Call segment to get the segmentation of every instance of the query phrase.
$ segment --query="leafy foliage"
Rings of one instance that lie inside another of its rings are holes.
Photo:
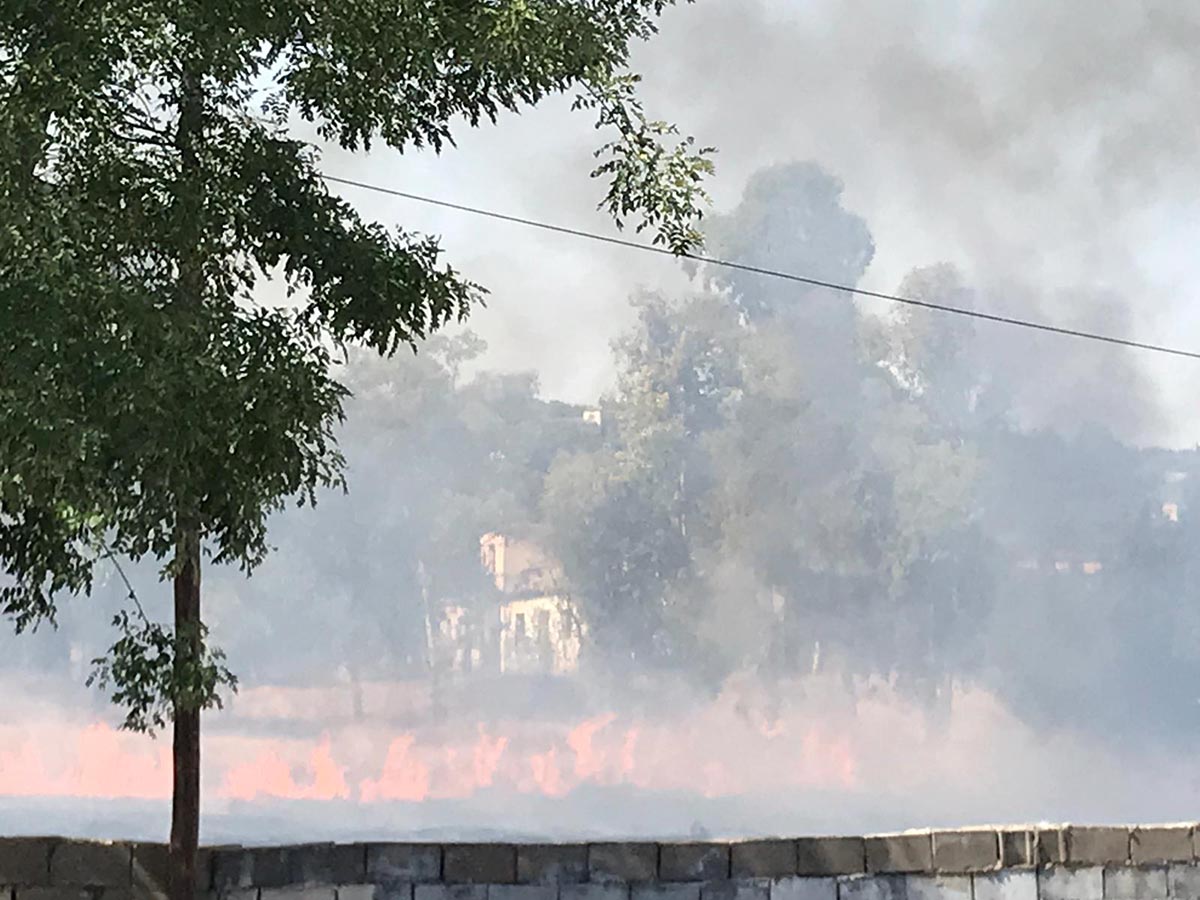
[[[543,501],[547,533],[587,608],[600,650],[690,669],[708,681],[745,669],[781,673],[808,665],[820,641],[827,659],[884,661],[910,673],[926,659],[928,628],[898,626],[920,602],[941,603],[926,567],[953,544],[971,506],[975,472],[973,448],[947,440],[922,404],[902,386],[858,338],[865,329],[853,307],[799,291],[792,296],[760,281],[705,271],[700,293],[674,300],[646,298],[637,303],[639,323],[617,343],[618,388],[604,410],[613,424],[603,450],[559,459],[548,476]],[[840,184],[811,165],[782,166],[753,177],[742,206],[710,225],[724,245],[754,239],[803,259],[822,257],[854,280],[870,258],[874,247],[862,221],[839,206]]]
[[[693,137],[688,136],[669,149],[663,145],[663,140],[679,134],[678,128],[670,123],[648,120],[635,93],[638,75],[626,75],[600,81],[590,86],[590,93],[578,97],[575,108],[598,109],[598,128],[613,127],[619,136],[596,150],[595,157],[603,161],[593,170],[592,176],[610,178],[610,188],[601,206],[609,212],[620,227],[630,215],[641,215],[637,233],[653,226],[657,230],[654,239],[656,245],[663,244],[673,252],[683,254],[702,243],[704,237],[698,227],[697,198],[703,196],[701,185],[704,177],[713,173],[712,147],[697,148]]]
[[[123,728],[151,734],[162,729],[173,716],[177,704],[184,708],[203,709],[222,706],[220,688],[237,689],[237,679],[224,664],[224,652],[206,646],[207,629],[201,624],[194,635],[187,625],[177,627],[173,633],[163,626],[141,617],[132,619],[126,610],[113,618],[113,625],[121,634],[106,655],[92,660],[93,670],[87,680],[88,687],[96,683],[101,689],[112,687],[112,700],[126,710]],[[204,649],[198,658],[183,649],[197,640]]]
[[[337,357],[358,346],[385,356],[420,343],[482,302],[483,290],[443,263],[437,239],[364,222],[320,177],[318,153],[286,135],[290,116],[314,121],[325,138],[348,150],[366,149],[377,139],[398,150],[445,147],[461,123],[471,127],[557,94],[579,92],[598,99],[600,126],[617,132],[598,174],[612,183],[604,204],[619,220],[638,213],[676,253],[693,246],[703,198],[699,178],[712,170],[703,153],[657,147],[674,129],[644,117],[626,71],[630,42],[650,37],[667,0],[491,0],[479,3],[367,0],[328,6],[294,0],[262,5],[9,0],[0,11],[0,393],[0,562],[10,578],[0,590],[0,608],[22,630],[52,620],[59,597],[90,592],[98,559],[91,533],[102,532],[115,556],[161,561],[168,577],[200,562],[178,548],[199,545],[212,561],[254,570],[268,554],[267,521],[292,498],[311,504],[323,489],[344,487],[344,461],[334,439],[349,393],[336,376]],[[139,729],[160,727],[171,709],[207,708],[233,679],[206,642],[202,623],[189,635],[122,613],[117,641],[94,675],[128,711],[127,726]],[[264,308],[254,292],[268,272],[284,279],[293,302]]]

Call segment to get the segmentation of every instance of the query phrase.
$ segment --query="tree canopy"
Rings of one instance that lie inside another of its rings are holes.
[[[89,592],[99,558],[157,559],[175,586],[175,627],[164,626],[137,602],[115,620],[122,633],[96,672],[127,710],[127,726],[146,730],[174,721],[176,745],[189,745],[188,791],[198,792],[198,716],[234,678],[205,640],[200,601],[200,556],[252,571],[268,554],[267,518],[293,497],[311,503],[321,489],[343,484],[343,461],[333,437],[347,394],[333,367],[350,346],[390,355],[467,316],[484,292],[442,261],[437,239],[368,222],[328,190],[318,167],[320,151],[289,136],[289,122],[314,121],[322,140],[353,152],[380,142],[399,151],[444,148],[460,128],[477,126],[556,94],[573,93],[607,135],[594,173],[609,183],[600,206],[677,253],[695,245],[710,152],[643,113],[627,63],[631,43],[650,37],[668,0],[498,0],[491,2],[372,0],[331,5],[297,0],[269,3],[169,3],[162,0],[9,0],[0,7],[0,402],[0,560],[11,579],[0,590],[0,607],[22,630],[53,618],[59,596]],[[261,304],[254,288],[271,275],[283,279],[293,302],[274,307]]]
[[[415,4],[392,0],[325,9],[311,4],[166,6],[148,2],[11,4],[0,37],[4,84],[4,231],[2,457],[5,518],[0,523],[0,555],[17,579],[1,596],[21,628],[53,614],[53,593],[86,591],[96,557],[91,525],[102,528],[113,552],[134,557],[174,555],[181,508],[212,548],[215,561],[255,566],[266,552],[265,517],[283,498],[338,483],[340,460],[330,439],[345,393],[330,375],[333,349],[352,342],[389,354],[467,313],[483,292],[440,263],[436,240],[364,222],[321,182],[315,150],[285,136],[289,114],[315,120],[323,137],[353,150],[379,139],[396,148],[444,146],[458,121],[471,125],[573,88],[617,135],[601,152],[613,188],[604,203],[619,217],[640,213],[675,250],[691,246],[702,155],[657,146],[652,138],[671,130],[644,118],[623,71],[630,41],[649,36],[665,2]],[[252,289],[264,273],[279,269],[304,299],[293,308],[261,308]],[[192,285],[180,277],[192,256],[200,262]]]

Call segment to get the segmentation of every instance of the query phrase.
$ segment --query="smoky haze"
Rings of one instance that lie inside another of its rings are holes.
[[[1042,820],[1141,821],[1190,818],[1200,791],[1188,759],[1198,730],[1197,489],[1200,479],[1192,363],[867,301],[712,267],[692,268],[380,200],[346,190],[367,215],[443,233],[451,257],[493,294],[468,331],[435,337],[415,358],[352,358],[343,375],[355,394],[342,435],[351,492],[276,518],[273,556],[249,582],[219,569],[206,577],[208,619],[244,689],[206,724],[206,840],[743,835]],[[660,38],[640,52],[649,106],[721,149],[707,249],[714,256],[933,301],[1180,346],[1200,347],[1192,299],[1200,13],[1177,4],[989,3],[707,1],[669,11]],[[8,701],[0,713],[0,830],[161,838],[170,781],[164,744],[114,733],[120,714],[82,683],[126,591],[114,570],[93,599],[68,604],[58,632],[0,639],[0,675]],[[560,106],[465,137],[446,159],[328,156],[329,171],[556,221],[603,228],[587,173],[595,135]],[[481,537],[492,532],[539,549],[551,584],[506,592],[481,563]],[[167,596],[153,569],[127,569],[140,598],[166,615]],[[587,625],[576,657],[570,621]]]

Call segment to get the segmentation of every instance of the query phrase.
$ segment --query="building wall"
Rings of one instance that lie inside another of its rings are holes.
[[[582,643],[581,627],[572,604],[566,597],[556,595],[507,600],[501,607],[500,654],[501,673],[543,674],[564,674],[577,669]]]
[[[197,895],[208,900],[640,900],[1156,900],[1200,898],[1200,871],[1193,825],[1136,828],[1057,827],[908,832],[895,835],[756,840],[727,843],[602,843],[563,845],[459,844],[333,844],[259,848],[221,847],[201,851]],[[166,847],[155,844],[97,843],[41,838],[0,839],[0,897],[12,900],[121,900],[165,897]]]
[[[535,591],[553,591],[561,580],[561,571],[557,563],[537,545],[527,540],[517,539],[501,534],[491,533],[481,537],[481,561],[484,567],[492,576],[496,587],[503,592],[508,593]]]
[[[447,602],[439,609],[435,623],[435,646],[436,664],[447,671],[465,673],[479,670],[483,664],[483,650],[482,641],[487,637],[475,626],[468,608]]]
[[[481,560],[484,567],[492,576],[497,589],[507,595],[499,604],[499,668],[502,673],[540,674],[564,674],[577,669],[583,634],[581,618],[571,599],[561,592],[562,575],[560,565],[535,543],[492,532],[481,538]]]

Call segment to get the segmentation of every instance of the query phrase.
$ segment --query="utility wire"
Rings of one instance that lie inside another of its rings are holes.
[[[116,571],[123,582],[128,592],[128,598],[135,605],[137,614],[146,625],[150,623],[137,595],[118,558],[110,546],[98,532],[85,522],[85,527],[92,535],[103,551],[103,557],[108,559],[113,565]]]
[[[676,258],[682,258],[719,267],[752,273],[817,287],[965,317],[1136,349],[1200,360],[1200,352],[1138,341],[1097,333],[1056,326],[1041,322],[994,314],[836,283],[790,273],[687,252],[677,253],[666,248],[451,202],[359,181],[323,174],[326,181],[529,227]]]

